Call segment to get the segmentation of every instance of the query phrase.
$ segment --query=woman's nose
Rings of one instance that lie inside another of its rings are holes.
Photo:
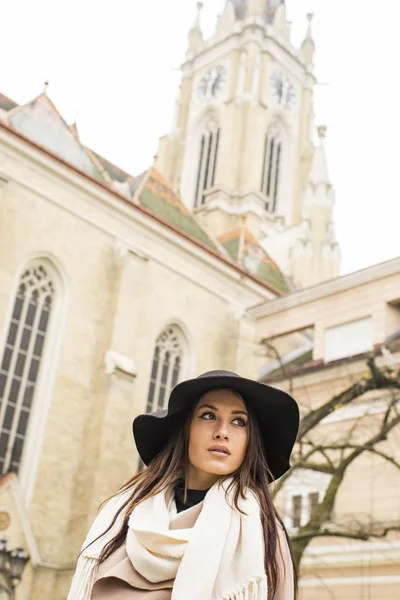
[[[221,423],[219,424],[218,424],[215,430],[215,434],[214,435],[215,439],[228,439],[228,432],[227,427],[225,424]]]

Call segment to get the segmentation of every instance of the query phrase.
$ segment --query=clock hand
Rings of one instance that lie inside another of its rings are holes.
[[[210,98],[212,93],[212,80],[211,73],[208,79],[207,86],[207,98]]]
[[[286,105],[288,101],[288,98],[289,86],[287,81],[284,81],[283,84],[282,105],[283,103],[286,107]]]
[[[212,93],[214,94],[218,89],[219,80],[219,76],[217,75],[214,80],[212,88]]]
[[[215,85],[218,79],[218,73],[216,69],[215,68],[212,72],[211,81],[211,94],[213,95],[215,89]]]
[[[282,102],[284,89],[283,88],[283,82],[280,82],[278,95],[279,101],[280,104]]]
[[[286,102],[287,108],[289,108],[293,105],[292,104],[294,97],[294,89],[292,85],[290,85],[288,89],[287,100],[287,104]]]

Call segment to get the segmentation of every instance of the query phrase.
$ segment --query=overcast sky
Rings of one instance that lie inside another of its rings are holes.
[[[131,173],[138,174],[152,163],[159,137],[169,131],[179,80],[179,68],[185,53],[188,30],[194,20],[196,0],[14,0],[0,1],[2,27],[0,38],[0,91],[22,104],[41,92],[45,79],[50,81],[48,93],[68,122],[76,121],[83,142]],[[316,91],[316,123],[328,125],[327,147],[330,173],[336,192],[335,222],[337,235],[342,251],[342,273],[356,270],[400,255],[400,185],[399,181],[400,91],[398,76],[400,1],[394,0],[288,0],[288,17],[292,22],[294,42],[298,44],[305,32],[307,12],[315,12],[313,28],[316,45],[316,74],[320,83]],[[205,0],[203,27],[206,34],[211,34],[226,0]]]

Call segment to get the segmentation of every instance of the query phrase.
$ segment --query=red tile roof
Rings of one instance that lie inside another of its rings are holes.
[[[17,106],[17,103],[16,103],[12,100],[3,94],[0,93],[0,109],[2,109],[7,111],[11,110]]]
[[[0,128],[6,131],[23,142],[28,144],[70,169],[82,177],[90,181],[97,186],[111,193],[115,196],[122,202],[147,215],[161,224],[174,231],[182,237],[211,254],[215,258],[229,266],[234,270],[263,287],[268,289],[277,296],[281,296],[282,292],[272,284],[268,283],[255,275],[251,274],[232,260],[223,256],[220,252],[211,248],[198,239],[180,229],[141,204],[135,203],[103,181],[85,172],[46,148],[33,141],[14,129],[11,125],[0,121]]]

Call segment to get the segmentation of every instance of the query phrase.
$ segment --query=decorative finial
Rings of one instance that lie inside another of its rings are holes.
[[[312,39],[312,31],[311,26],[313,19],[314,15],[315,14],[310,12],[310,13],[307,14],[308,25],[306,39]]]
[[[317,132],[318,130],[318,135],[319,139],[324,139],[326,138],[327,130],[327,126],[323,125],[319,126],[318,125]]]
[[[312,12],[307,14],[308,25],[306,34],[301,46],[301,53],[305,60],[306,64],[311,65],[313,64],[313,60],[315,52],[315,45],[312,34],[312,28],[311,26],[314,15]]]
[[[197,2],[197,20],[200,21],[200,16],[202,9],[203,11],[204,2],[199,2],[201,1]]]
[[[188,53],[196,53],[201,46],[203,42],[203,38],[200,25],[201,19],[201,13],[204,3],[201,1],[197,1],[197,12],[195,20],[193,25],[189,32],[188,45]]]
[[[198,2],[197,0],[197,12],[194,23],[192,29],[200,29],[201,12],[203,8],[204,4],[204,2],[199,0]]]
[[[69,127],[70,130],[75,139],[79,141],[79,134],[76,121],[74,121]]]
[[[49,81],[46,80],[44,83],[44,88],[43,92],[46,94],[47,94],[47,90],[49,85]]]

